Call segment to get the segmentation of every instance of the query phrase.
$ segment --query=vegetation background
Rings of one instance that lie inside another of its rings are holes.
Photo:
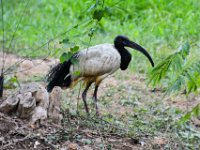
[[[0,45],[2,48],[3,40],[3,31],[5,34],[5,44],[6,52],[13,53],[22,56],[36,58],[48,55],[50,50],[52,57],[63,59],[75,51],[90,46],[103,43],[112,43],[115,36],[120,34],[125,35],[134,41],[145,47],[153,57],[156,66],[153,70],[147,60],[141,55],[136,52],[132,51],[133,60],[129,68],[131,73],[136,72],[145,76],[145,83],[149,83],[150,87],[154,87],[169,94],[174,93],[179,96],[183,91],[188,96],[193,93],[198,94],[200,83],[200,36],[199,32],[200,26],[200,0],[146,0],[78,0],[80,1],[66,0],[7,0],[3,2],[4,31],[2,22],[0,25]],[[200,130],[189,121],[192,115],[199,116],[199,105],[196,105],[191,111],[184,116],[185,113],[176,109],[166,109],[166,112],[157,112],[158,118],[153,118],[156,120],[145,120],[148,118],[137,118],[139,125],[135,121],[130,121],[130,129],[136,133],[131,132],[127,134],[140,134],[143,132],[155,135],[161,134],[164,128],[173,128],[167,130],[167,136],[172,136],[181,140],[177,143],[185,146],[189,149],[197,149],[200,145]],[[150,106],[146,106],[137,111],[141,115],[151,114]],[[172,143],[165,144],[165,148],[168,149],[175,147]],[[108,120],[115,124],[117,119],[123,122],[120,118]],[[166,108],[159,105],[154,105],[157,109]],[[170,115],[173,119],[170,125],[170,120],[166,120]],[[182,115],[181,124],[181,128],[179,122]],[[168,126],[163,125],[168,121]],[[140,128],[135,131],[135,127]],[[125,100],[122,100],[123,105]]]

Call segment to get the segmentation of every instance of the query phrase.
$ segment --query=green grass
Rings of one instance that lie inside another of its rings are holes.
[[[47,46],[35,51],[35,49],[50,39],[54,39],[55,46],[59,40],[60,41],[67,37],[82,48],[87,47],[87,43],[89,43],[89,33],[91,28],[95,29],[90,45],[108,42],[112,43],[115,36],[119,34],[127,35],[131,39],[143,45],[153,56],[156,62],[158,60],[157,56],[168,54],[171,51],[178,48],[182,42],[188,41],[191,43],[198,43],[199,39],[199,34],[200,22],[198,21],[200,18],[200,13],[198,10],[200,3],[198,0],[188,1],[184,1],[179,0],[175,1],[153,0],[147,1],[131,0],[117,1],[105,0],[103,7],[101,0],[97,6],[98,7],[93,7],[96,2],[91,0],[75,1],[62,0],[57,1],[51,0],[30,0],[24,14],[23,11],[28,1],[29,0],[23,1],[18,0],[14,1],[8,0],[3,0],[4,4],[4,17],[6,41],[7,48],[13,33],[16,29],[19,19],[23,16],[21,20],[13,42],[13,47],[8,50],[21,55],[37,56],[48,52]],[[104,12],[103,18],[97,23],[92,17],[95,10],[103,10]],[[82,24],[76,29],[74,29],[62,36],[56,36],[78,24]],[[135,61],[140,63],[142,56],[133,52]],[[0,26],[0,39],[2,42],[2,23]]]

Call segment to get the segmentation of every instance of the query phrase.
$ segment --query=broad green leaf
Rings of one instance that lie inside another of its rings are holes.
[[[64,52],[60,57],[60,62],[62,63],[70,59],[73,54],[70,52],[66,53]]]
[[[70,47],[70,51],[74,53],[78,51],[79,50],[79,46],[75,45],[77,46],[75,46],[71,48]]]
[[[95,10],[93,14],[93,19],[97,19],[99,22],[101,20],[104,14],[104,10],[100,10],[102,9],[98,10]]]

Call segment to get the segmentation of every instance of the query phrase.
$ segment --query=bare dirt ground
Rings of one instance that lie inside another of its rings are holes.
[[[145,76],[140,74],[133,74],[129,71],[123,72],[119,71],[106,79],[99,88],[98,98],[99,96],[99,105],[102,118],[101,117],[97,119],[96,117],[87,118],[83,108],[82,102],[80,99],[79,114],[78,116],[76,112],[77,108],[77,104],[80,87],[78,84],[75,89],[67,89],[64,93],[65,100],[63,103],[63,113],[64,117],[62,126],[49,123],[50,124],[44,124],[38,128],[33,128],[28,125],[28,121],[24,120],[20,120],[14,116],[7,116],[1,113],[0,114],[0,149],[36,149],[40,150],[49,149],[59,149],[66,150],[64,149],[74,150],[79,149],[83,150],[100,149],[122,149],[126,150],[155,149],[163,149],[164,145],[169,144],[171,141],[164,136],[165,133],[162,135],[153,136],[146,133],[136,134],[129,136],[127,129],[118,122],[115,124],[109,123],[111,121],[106,119],[111,118],[111,120],[116,117],[124,123],[128,125],[131,120],[129,114],[133,117],[137,117],[143,113],[147,120],[149,116],[145,116],[146,107],[150,108],[150,107],[154,108],[156,103],[161,109],[174,107],[184,111],[188,111],[197,104],[200,103],[200,96],[192,95],[186,98],[184,95],[173,97],[164,97],[163,93],[159,91],[152,92],[151,88],[146,86],[145,80]],[[13,71],[20,83],[32,81],[37,81],[44,84],[43,80],[48,71],[58,60],[52,59],[47,59],[43,61],[38,59],[34,60],[24,60],[21,64],[16,63],[23,59],[9,53],[8,58],[5,64],[7,69],[12,64],[17,64],[17,70]],[[91,98],[93,86],[88,95],[89,106],[91,109],[91,115],[94,111]],[[4,99],[14,90],[6,89],[4,93]],[[200,126],[200,122],[197,118],[194,123]],[[137,112],[144,111],[140,114]]]

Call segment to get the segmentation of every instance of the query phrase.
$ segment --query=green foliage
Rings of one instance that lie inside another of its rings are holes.
[[[66,38],[59,43],[62,44],[63,44],[65,48],[67,48],[70,50],[66,53],[67,52],[62,53],[62,55],[60,57],[60,62],[63,63],[65,61],[69,60],[71,58],[72,63],[77,63],[77,60],[70,57],[74,56],[72,55],[74,54],[79,50],[79,46],[75,45],[75,43],[70,42],[69,38]]]
[[[10,89],[15,88],[20,86],[20,84],[16,76],[6,76],[5,78],[4,85],[5,90],[6,89]]]
[[[118,34],[122,34],[126,35],[135,41],[140,43],[146,47],[150,52],[156,54],[157,52],[155,51],[158,47],[167,45],[167,49],[175,48],[179,43],[179,41],[187,40],[195,42],[199,41],[199,34],[200,22],[196,21],[200,19],[200,13],[198,9],[200,2],[197,0],[181,2],[181,0],[173,1],[163,1],[154,0],[150,1],[128,0],[124,0],[120,1],[116,0],[99,0],[95,1],[85,0],[81,1],[61,0],[56,1],[52,0],[30,0],[25,1],[15,0],[3,0],[5,9],[4,15],[6,43],[8,49],[10,41],[19,21],[20,21],[18,29],[15,34],[13,42],[9,51],[15,53],[26,56],[29,55],[36,57],[48,53],[48,46],[45,46],[36,51],[32,51],[50,39],[54,39],[53,45],[56,46],[56,40],[60,41],[66,37],[73,41],[82,48],[91,45],[108,42],[113,42],[113,38]],[[140,62],[142,56],[138,55],[138,57],[135,57],[134,61]],[[93,39],[89,43],[90,36],[89,32],[93,32]],[[75,25],[76,27],[62,35],[61,34]],[[141,64],[136,62],[132,67],[136,66],[140,68]],[[55,55],[58,57],[66,50],[63,50]],[[0,35],[2,35],[2,30],[0,30]],[[2,41],[2,36],[0,36],[0,41]],[[2,29],[2,24],[0,24],[0,28]]]
[[[102,10],[95,10],[93,14],[93,19],[97,19],[99,22],[101,20],[104,14],[104,11]]]
[[[193,60],[192,62],[188,60],[190,50],[190,46],[188,42],[184,43],[186,44],[183,44],[180,50],[170,55],[158,63],[158,65],[151,71],[149,81],[153,86],[160,84],[161,80],[165,79],[165,82],[167,82],[167,93],[171,93],[173,92],[182,90],[184,87],[186,90],[187,94],[197,91],[197,90],[200,86],[199,78],[200,76],[200,62],[197,58],[197,60]]]
[[[176,74],[182,70],[183,65],[186,58],[188,56],[190,47],[188,42],[186,42],[181,48],[179,52],[176,52],[170,55],[158,63],[155,68],[151,71],[149,81],[149,83],[152,83],[154,87],[155,85],[160,83],[161,79],[165,78],[167,74],[174,73],[175,70]]]
[[[170,93],[176,91],[180,91],[181,89],[181,87],[183,87],[185,88],[187,93],[185,94],[188,94],[192,92],[196,92],[200,86],[200,62],[199,60],[195,60],[194,62],[186,64],[182,70],[177,76],[176,79],[171,81],[169,85],[168,90],[167,92]]]
[[[197,117],[199,117],[200,113],[200,104],[198,104],[193,108],[192,109],[192,110],[188,112],[183,116],[181,118],[179,121],[179,124],[182,124],[186,122],[191,119],[192,116]]]
[[[166,93],[171,94],[169,93],[175,92],[179,92],[184,89],[187,95],[193,92],[197,92],[200,87],[200,60],[189,57],[190,47],[188,42],[186,42],[179,51],[172,54],[167,57],[160,62],[152,71],[150,75],[149,83],[150,83],[154,86],[158,85],[161,81],[165,79],[165,85],[167,81]],[[186,113],[180,120],[179,123],[182,124],[186,122],[191,119],[192,116],[198,117],[200,114],[200,104],[196,105],[191,111]]]
[[[70,52],[66,53],[63,53],[60,57],[60,62],[62,63],[70,59],[73,54]]]

